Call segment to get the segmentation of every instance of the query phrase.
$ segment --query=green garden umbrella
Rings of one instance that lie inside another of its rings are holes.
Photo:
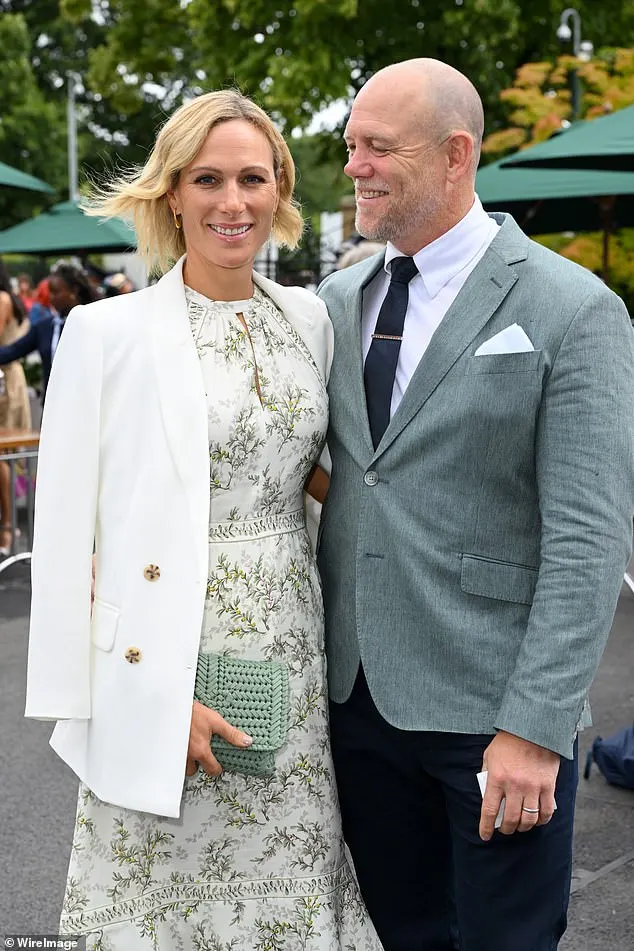
[[[567,231],[603,231],[603,279],[607,280],[610,233],[622,227],[634,226],[634,172],[617,172],[582,169],[568,170],[537,167],[515,168],[505,159],[480,168],[476,178],[476,190],[486,210],[505,211],[512,215],[527,234],[546,234]]]
[[[575,168],[634,171],[634,105],[596,119],[580,121],[544,142],[521,151],[501,162],[506,167],[524,167]]]
[[[41,214],[0,232],[0,253],[37,254],[41,256],[71,253],[83,254],[132,250],[136,249],[136,238],[134,230],[120,219],[108,219],[104,220],[86,215],[76,203],[70,201],[57,204]]]
[[[0,161],[0,187],[6,187],[36,191],[41,192],[53,193],[54,189],[43,181],[37,178],[12,167]]]

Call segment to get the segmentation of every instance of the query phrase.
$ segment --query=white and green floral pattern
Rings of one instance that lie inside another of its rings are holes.
[[[288,664],[291,692],[289,739],[277,754],[275,775],[261,779],[226,773],[214,780],[201,771],[186,781],[180,820],[129,811],[102,802],[82,785],[60,933],[88,934],[88,948],[94,951],[380,951],[381,947],[369,920],[345,856],[328,737],[321,590],[303,519],[302,487],[323,443],[327,419],[327,397],[323,380],[302,338],[258,288],[250,301],[215,303],[187,289],[188,311],[207,389],[211,470],[211,518],[209,534],[209,578],[200,649],[253,659],[274,659]],[[243,314],[248,334],[236,315]]]

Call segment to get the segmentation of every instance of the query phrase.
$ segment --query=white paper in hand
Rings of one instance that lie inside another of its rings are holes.
[[[485,770],[478,773],[477,778],[482,797],[484,798],[487,783],[488,771]],[[505,804],[505,799],[502,799],[498,813],[495,820],[494,826],[495,830],[499,828],[503,820]]]
[[[488,771],[484,770],[476,774],[482,797],[484,798],[487,783]],[[505,799],[502,799],[500,806],[494,825],[495,830],[499,828],[503,820],[505,804]],[[557,807],[556,802],[554,802],[554,808],[556,811]]]

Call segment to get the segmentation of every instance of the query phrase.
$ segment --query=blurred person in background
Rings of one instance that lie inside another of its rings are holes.
[[[0,381],[0,429],[27,430],[31,429],[31,415],[26,383],[23,367],[15,358],[2,367],[2,377]],[[28,329],[28,322],[22,300],[13,292],[11,281],[5,266],[0,261],[0,351],[13,345]],[[0,556],[6,556],[11,549],[15,527],[12,522],[10,483],[10,472],[8,463],[0,461]]]
[[[61,264],[52,271],[48,280],[48,287],[51,306],[50,315],[42,318],[22,336],[12,342],[0,347],[0,366],[25,357],[35,351],[39,352],[42,361],[43,387],[42,399],[44,399],[51,370],[51,365],[59,340],[64,329],[66,318],[71,309],[78,304],[86,304],[95,301],[95,293],[85,274],[71,265]]]
[[[132,292],[136,289],[132,281],[122,272],[118,272],[106,277],[104,284],[106,297],[114,297],[123,294],[127,294]]]
[[[366,259],[376,254],[385,252],[385,243],[375,241],[361,240],[352,246],[346,249],[337,260],[336,270],[342,270],[350,266]]]
[[[18,295],[24,307],[26,314],[28,315],[35,300],[34,292],[31,277],[27,273],[23,273],[18,276]]]
[[[47,277],[38,283],[35,292],[33,304],[29,313],[29,320],[31,327],[46,318],[52,316],[52,311],[49,286],[49,278]]]
[[[82,260],[82,269],[86,275],[89,282],[93,288],[95,295],[95,299],[102,299],[105,295],[105,280],[107,276],[107,272],[101,267],[88,260]]]

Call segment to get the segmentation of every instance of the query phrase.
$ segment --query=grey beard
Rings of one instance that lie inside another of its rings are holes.
[[[355,229],[362,237],[368,240],[383,242],[390,241],[394,243],[401,237],[405,229],[395,227],[393,221],[387,220],[376,223],[374,227],[365,226],[365,229],[360,226],[358,212],[355,218]]]
[[[384,242],[388,241],[398,247],[400,241],[406,238],[411,234],[413,229],[419,228],[423,221],[433,221],[439,218],[442,207],[442,201],[436,197],[427,196],[423,201],[422,197],[419,201],[412,199],[393,208],[391,215],[387,215],[372,226],[366,225],[363,229],[360,227],[358,210],[355,216],[355,227],[358,233],[367,240]]]

